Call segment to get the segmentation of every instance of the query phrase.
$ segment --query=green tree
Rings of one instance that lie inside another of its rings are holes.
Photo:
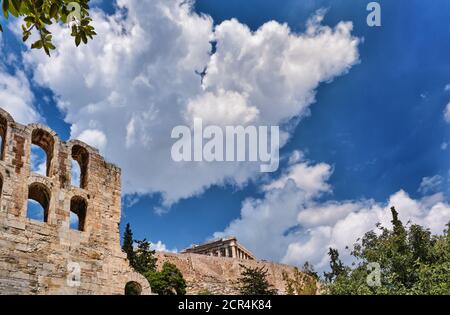
[[[150,271],[144,274],[151,285],[152,291],[160,295],[186,295],[186,283],[181,272],[173,263],[165,262],[162,267],[162,271]]]
[[[239,279],[238,280],[238,286],[239,290],[242,295],[277,295],[277,290],[272,287],[269,283],[267,279],[268,270],[263,267],[250,268],[243,265],[240,265],[243,270]]]
[[[283,279],[285,282],[285,288],[287,295],[315,295],[317,292],[319,280],[319,276],[314,270],[313,266],[308,263],[310,262],[306,262],[300,270],[294,267],[293,278],[291,278],[287,272],[282,272]]]
[[[337,249],[330,248],[329,251],[328,255],[330,256],[330,264],[331,272],[326,272],[324,273],[325,279],[328,283],[332,283],[333,282],[338,278],[347,274],[347,269],[342,262],[339,257],[339,253]]]
[[[130,263],[131,266],[134,266],[135,262],[135,254],[133,246],[133,234],[129,223],[127,223],[124,233],[123,240],[122,250],[127,254],[127,258]]]
[[[436,295],[450,295],[450,234],[448,228],[443,235],[431,235],[430,231],[418,225],[413,224],[406,228],[398,217],[398,213],[395,208],[391,208],[392,218],[392,230],[377,224],[378,234],[374,231],[367,232],[361,240],[354,246],[352,253],[356,261],[354,268],[343,266],[338,261],[337,251],[330,251],[332,275],[328,277],[328,293],[333,294],[413,294]],[[368,285],[368,274],[373,271],[369,268],[371,263],[377,263],[380,268],[379,272],[381,285]]]
[[[144,275],[149,272],[153,272],[156,271],[156,264],[157,260],[155,256],[155,251],[151,249],[151,244],[145,239],[143,240],[139,240],[135,241],[137,244],[137,248],[134,254],[133,264],[133,268],[138,272]]]
[[[30,45],[32,49],[43,49],[46,54],[50,56],[50,50],[56,49],[52,41],[52,35],[48,28],[49,25],[60,23],[71,23],[71,33],[77,47],[82,41],[85,45],[96,34],[91,24],[92,20],[89,15],[89,0],[0,0],[4,19],[9,19],[10,16],[23,18],[22,31],[22,39],[25,43],[33,33],[38,34],[38,39]],[[2,24],[0,19],[0,31],[3,32]]]

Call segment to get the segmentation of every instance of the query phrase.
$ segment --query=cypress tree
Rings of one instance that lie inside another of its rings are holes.
[[[135,254],[133,246],[133,234],[129,222],[126,226],[124,233],[124,237],[123,242],[122,249],[127,255],[130,265],[134,267],[135,259]]]

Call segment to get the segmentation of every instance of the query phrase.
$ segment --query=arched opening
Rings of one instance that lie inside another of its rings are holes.
[[[81,197],[77,196],[75,196],[71,199],[70,208],[70,228],[76,230],[80,231],[84,231],[85,229],[85,224],[87,209],[87,203],[85,199]]]
[[[141,295],[142,293],[142,288],[140,284],[136,282],[132,281],[129,281],[125,286],[125,295]]]
[[[4,117],[0,116],[0,159],[3,160],[4,160],[5,156],[6,138],[7,128],[7,121]]]
[[[46,186],[40,183],[34,183],[29,186],[28,192],[27,215],[28,218],[39,221],[46,222],[48,221],[48,213],[50,202],[51,195],[50,192]]]
[[[30,162],[31,172],[36,173],[43,176],[47,176],[47,156],[45,151],[39,146],[32,144],[31,147],[31,151]]]
[[[89,154],[87,150],[83,147],[79,145],[74,145],[72,148],[72,164],[71,179],[72,186],[81,187],[79,188],[85,189],[87,186],[87,174],[89,159]]]
[[[1,201],[3,190],[3,177],[0,173],[0,199]]]
[[[32,133],[31,160],[30,164],[33,172],[46,176],[50,176],[51,164],[53,156],[54,140],[52,135],[48,132],[44,130],[40,129],[35,129]]]

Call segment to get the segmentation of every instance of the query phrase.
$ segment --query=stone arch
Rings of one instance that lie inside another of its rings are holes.
[[[55,133],[47,127],[34,124],[35,125],[30,125],[33,129],[31,135],[31,143],[41,148],[45,152],[46,156],[46,176],[49,177],[52,175],[51,168],[54,155],[54,151],[56,143],[55,139],[57,134]]]
[[[90,155],[87,149],[83,146],[79,144],[74,144],[71,150],[71,154],[72,160],[76,161],[78,164],[80,172],[79,177],[79,188],[86,189],[88,184],[88,173],[89,157]]]
[[[129,273],[125,283],[124,286],[124,294],[126,294],[125,290],[127,285],[130,283],[134,283],[139,285],[140,290],[140,294],[138,295],[151,295],[152,291],[150,285],[148,281],[145,277],[138,273],[133,271]]]
[[[44,222],[48,222],[49,211],[51,196],[51,192],[49,188],[45,185],[43,183],[37,182],[33,182],[35,183],[30,184],[28,188],[28,200],[32,200],[40,204],[44,212],[43,215],[43,220]],[[27,217],[29,216],[28,211],[30,209],[27,209]]]
[[[76,214],[78,218],[78,231],[85,231],[86,227],[86,218],[88,206],[86,199],[80,196],[74,196],[71,198],[70,205],[70,212]]]
[[[124,294],[127,295],[142,295],[142,287],[138,282],[132,281],[130,281],[126,283],[124,290]]]

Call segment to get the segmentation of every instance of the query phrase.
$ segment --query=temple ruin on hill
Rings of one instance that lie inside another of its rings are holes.
[[[211,256],[226,257],[240,259],[252,260],[256,260],[256,257],[248,250],[244,246],[239,243],[235,237],[230,237],[228,238],[223,238],[198,245],[193,245],[189,248],[183,251],[183,253],[190,253],[207,255]]]

